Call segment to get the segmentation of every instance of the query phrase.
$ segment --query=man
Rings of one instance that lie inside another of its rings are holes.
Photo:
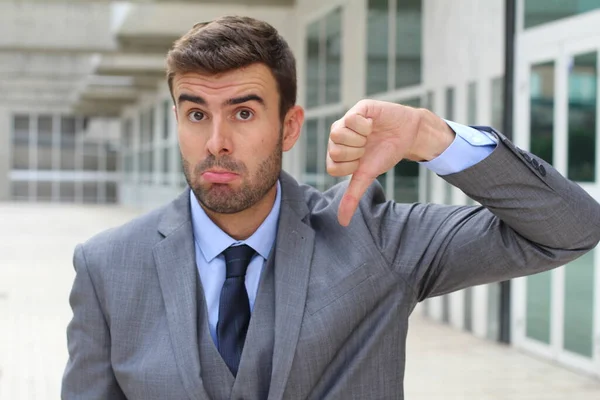
[[[301,131],[304,111],[296,104],[295,61],[286,43],[269,24],[247,18],[225,17],[210,23],[197,25],[174,45],[167,58],[168,80],[173,98],[185,175],[190,188],[170,204],[121,227],[102,233],[76,248],[74,259],[76,275],[70,299],[74,315],[68,329],[69,360],[63,379],[63,399],[402,399],[405,347],[409,314],[419,301],[469,286],[536,273],[567,263],[595,247],[600,239],[600,204],[537,157],[516,148],[510,141],[490,128],[475,129],[444,121],[426,110],[370,100],[360,101],[332,126],[327,157],[327,171],[336,177],[352,174],[352,178],[323,193],[300,184],[281,170],[282,152],[292,149]],[[401,204],[386,200],[375,178],[403,159],[422,162],[484,207]]]

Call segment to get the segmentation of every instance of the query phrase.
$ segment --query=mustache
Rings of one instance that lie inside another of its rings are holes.
[[[214,168],[224,169],[231,172],[240,174],[246,172],[246,167],[244,164],[233,159],[228,156],[225,156],[217,158],[213,155],[210,155],[204,160],[195,166],[194,171],[196,174],[200,174],[209,169]]]

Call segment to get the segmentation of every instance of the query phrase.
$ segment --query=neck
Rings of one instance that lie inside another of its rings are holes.
[[[236,240],[244,240],[250,237],[260,226],[269,214],[274,206],[277,193],[277,184],[275,184],[264,197],[251,207],[240,212],[232,214],[222,214],[207,209],[201,205],[208,216],[220,229]]]

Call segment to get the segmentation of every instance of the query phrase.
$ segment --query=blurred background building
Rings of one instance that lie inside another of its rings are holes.
[[[598,53],[600,49],[600,0],[229,0],[163,1],[5,0],[0,5],[0,201],[118,204],[147,209],[166,203],[184,189],[172,103],[164,76],[164,58],[172,42],[197,23],[228,14],[242,14],[263,19],[274,25],[290,44],[298,59],[299,103],[307,109],[304,131],[298,146],[284,157],[284,168],[299,179],[323,190],[337,182],[325,172],[325,156],[329,126],[358,100],[368,97],[429,108],[444,118],[471,125],[491,125],[507,134],[520,147],[534,152],[600,200]],[[551,272],[498,284],[480,286],[426,301],[420,311],[431,318],[493,341],[500,341],[600,378],[600,251],[595,250],[570,265]],[[379,179],[389,198],[402,202],[473,204],[462,192],[413,162],[402,162]]]

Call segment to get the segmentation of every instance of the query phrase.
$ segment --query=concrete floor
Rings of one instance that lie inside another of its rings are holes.
[[[61,377],[67,357],[65,328],[71,316],[68,297],[74,274],[71,263],[72,251],[75,244],[106,228],[120,224],[135,216],[137,211],[99,206],[37,205],[33,204],[0,204],[0,400],[59,399]],[[429,321],[414,315],[409,337],[405,386],[407,400],[457,399],[500,400],[551,400],[555,399],[600,400],[600,382],[538,359]]]

